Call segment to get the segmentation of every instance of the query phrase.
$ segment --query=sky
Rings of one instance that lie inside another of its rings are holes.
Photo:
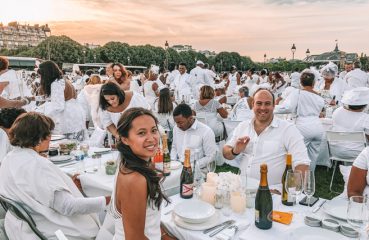
[[[66,35],[81,43],[90,43],[102,45],[110,41],[119,41],[134,45],[148,44],[164,47],[164,43],[168,40],[169,45],[185,44],[190,45],[196,50],[227,51],[235,51],[244,56],[249,56],[255,61],[263,61],[265,53],[268,59],[280,57],[292,58],[291,47],[294,42],[296,49],[295,58],[301,59],[305,57],[308,47],[312,55],[334,50],[336,39],[341,50],[348,52],[364,53],[369,54],[369,0],[227,0],[71,0],[12,0],[0,7],[0,22],[6,24],[12,21],[30,24],[49,24],[52,35]]]

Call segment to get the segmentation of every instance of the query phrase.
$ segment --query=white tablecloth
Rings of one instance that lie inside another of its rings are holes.
[[[243,221],[241,222],[250,221],[250,226],[245,230],[240,232],[238,239],[243,240],[253,240],[262,239],[275,240],[288,239],[289,232],[297,228],[305,226],[303,219],[306,214],[317,206],[322,200],[321,200],[312,207],[307,207],[300,205],[298,205],[291,207],[284,206],[281,202],[280,196],[276,195],[273,195],[273,206],[274,210],[290,212],[294,212],[292,223],[289,225],[285,225],[275,222],[273,222],[272,228],[268,230],[261,230],[256,227],[254,223],[254,209],[246,209],[246,212],[242,215],[231,214],[228,218],[221,214],[220,223],[233,218],[236,222]],[[172,203],[168,206],[162,209],[161,221],[171,233],[181,240],[198,240],[215,239],[215,237],[211,238],[207,235],[203,234],[202,231],[193,231],[184,229],[177,226],[172,219],[171,214],[164,215],[172,209],[177,203],[189,200],[182,199],[177,195],[171,197]],[[327,217],[321,208],[316,215]],[[346,239],[350,239],[345,237],[342,235]]]
[[[102,155],[101,161],[103,166],[96,172],[93,171],[93,169],[98,160],[90,158],[85,158],[83,161],[76,164],[64,167],[61,167],[62,171],[70,175],[72,175],[76,173],[80,173],[79,179],[80,179],[84,193],[89,197],[104,196],[110,196],[112,192],[114,184],[114,175],[106,175],[105,170],[104,163],[109,160],[119,160],[119,151],[112,151]],[[164,189],[169,196],[175,194],[179,193],[179,188],[180,176],[182,168],[171,171],[171,175],[165,178],[163,185]],[[91,156],[95,148],[90,148],[89,155]]]

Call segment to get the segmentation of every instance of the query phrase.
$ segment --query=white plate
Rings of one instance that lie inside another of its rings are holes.
[[[93,151],[95,153],[105,153],[111,151],[111,148],[94,148]]]
[[[337,199],[327,202],[324,206],[323,204],[323,209],[325,212],[327,214],[336,218],[347,221],[347,215],[348,201],[344,199]]]
[[[56,162],[65,162],[72,159],[72,157],[68,155],[57,155],[59,156],[54,156],[49,158],[49,160],[55,163]]]
[[[290,240],[333,240],[331,239],[338,240],[343,240],[347,239],[346,237],[339,233],[327,230],[322,228],[314,227],[303,226],[292,230],[288,233],[288,235],[287,239]]]
[[[178,161],[171,161],[171,165],[170,166],[171,170],[175,170],[181,168],[182,167],[182,163]]]
[[[180,203],[175,206],[173,212],[178,216],[184,221],[190,223],[202,223],[208,221],[215,213],[216,212],[214,207],[210,204],[206,202],[195,199],[190,199],[192,200],[187,200]]]
[[[183,219],[178,216],[173,212],[173,218],[176,225],[180,227],[185,229],[198,231],[207,229],[215,226],[219,224],[220,222],[220,215],[218,211],[216,211],[214,215],[207,221],[202,223],[190,223],[183,221]]]
[[[63,135],[52,135],[51,137],[51,141],[55,141],[64,139],[66,137]]]

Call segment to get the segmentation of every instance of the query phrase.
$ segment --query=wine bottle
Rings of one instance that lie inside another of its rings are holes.
[[[169,176],[171,172],[171,161],[168,147],[167,140],[168,139],[166,134],[163,134],[162,138],[163,148],[163,153],[164,157],[163,162],[163,172],[165,176]]]
[[[193,196],[193,184],[194,180],[193,178],[193,174],[190,161],[190,153],[191,155],[190,149],[186,149],[185,152],[185,157],[184,164],[181,175],[180,180],[180,195],[181,197],[186,199],[194,197]]]
[[[282,204],[286,205],[287,206],[293,206],[294,202],[295,202],[293,196],[292,196],[286,191],[285,184],[286,179],[288,170],[292,170],[292,156],[291,154],[287,154],[286,157],[286,167],[282,177]]]
[[[260,167],[260,182],[255,201],[255,225],[260,229],[270,229],[272,226],[272,218],[273,204],[271,194],[268,186],[267,175],[268,169],[266,164],[262,164]]]

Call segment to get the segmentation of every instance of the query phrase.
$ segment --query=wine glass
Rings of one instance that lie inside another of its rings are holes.
[[[308,203],[309,208],[310,206],[310,201],[312,196],[314,195],[315,191],[315,178],[314,171],[310,170],[306,170],[304,173],[304,183],[303,190],[305,194],[307,197]]]
[[[290,170],[288,170],[287,173],[285,184],[285,186],[284,186],[289,195],[293,196],[296,200],[296,205],[297,203],[299,194],[302,192],[302,186],[303,184],[302,179],[302,175],[301,171],[295,170],[296,171]]]
[[[213,160],[207,163],[207,168],[208,172],[215,172],[216,168],[216,164],[215,160]]]
[[[367,228],[369,220],[368,199],[366,196],[351,196],[349,199],[348,207],[347,212],[347,220],[348,222],[351,226],[359,231],[359,240],[362,235],[363,239],[367,239],[367,234],[365,230]]]

